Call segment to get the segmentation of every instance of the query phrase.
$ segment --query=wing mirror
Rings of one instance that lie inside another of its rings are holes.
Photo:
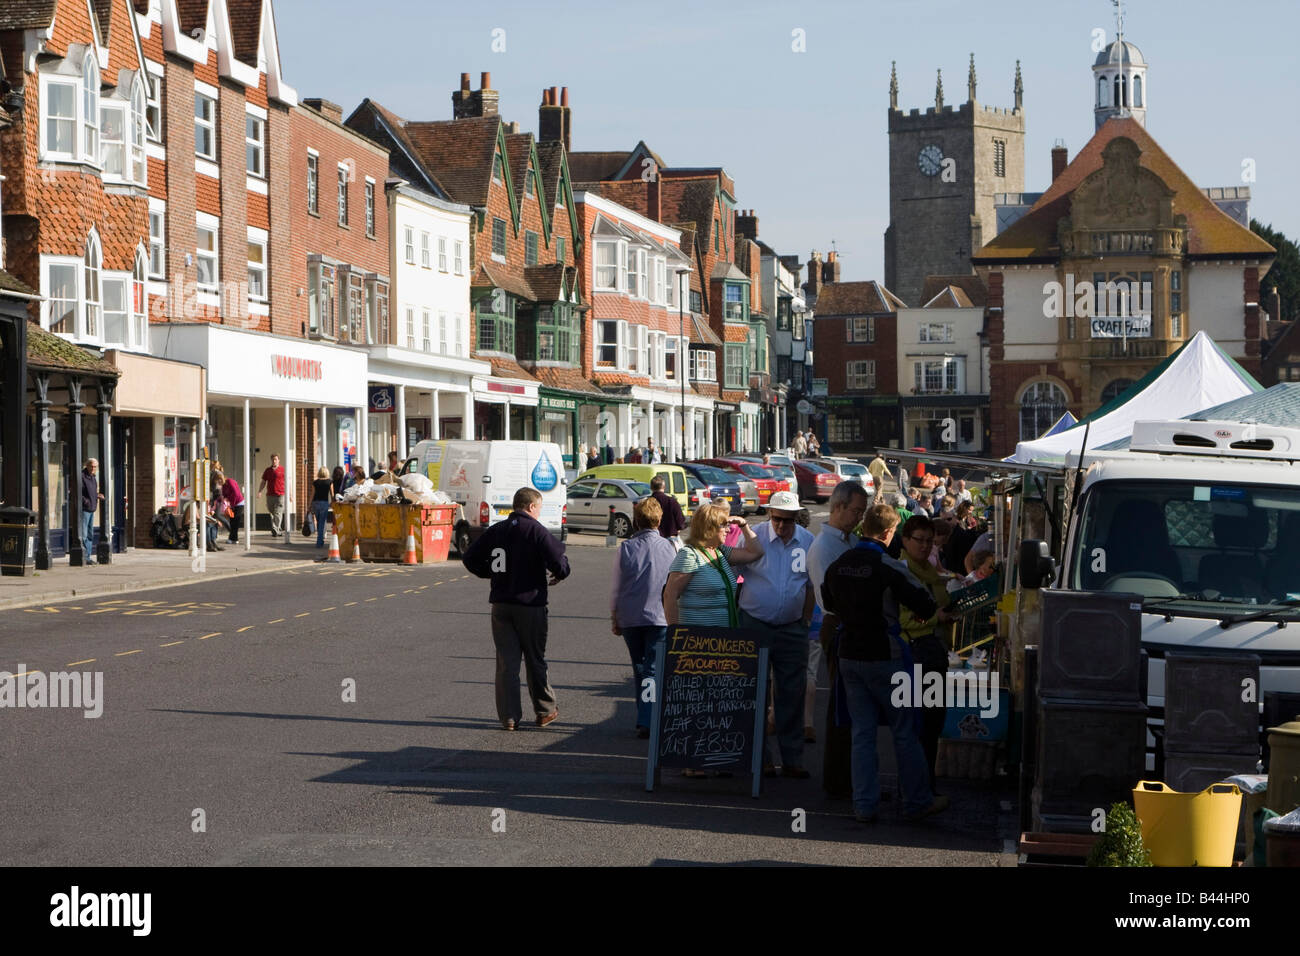
[[[1044,540],[1030,539],[1022,542],[1019,550],[1018,561],[1020,586],[1029,589],[1037,589],[1050,585],[1056,575],[1056,564],[1051,555],[1047,544]]]

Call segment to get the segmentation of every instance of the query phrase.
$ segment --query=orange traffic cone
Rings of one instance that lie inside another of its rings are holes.
[[[415,540],[412,528],[408,528],[408,535],[407,535],[405,552],[402,563],[405,565],[416,565],[417,563]]]
[[[331,531],[329,552],[325,563],[342,563],[339,547],[339,543],[336,529],[331,528]]]
[[[355,562],[359,562],[362,560],[359,546],[359,539],[354,539],[354,545],[351,556],[348,563]]]

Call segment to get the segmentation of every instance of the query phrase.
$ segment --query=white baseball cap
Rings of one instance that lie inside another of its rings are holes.
[[[776,510],[797,513],[802,509],[797,495],[789,491],[781,491],[773,494],[770,499],[767,506],[769,512]]]

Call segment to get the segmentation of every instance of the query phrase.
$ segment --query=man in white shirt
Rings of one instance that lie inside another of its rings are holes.
[[[966,489],[966,483],[964,479],[959,479],[955,482],[954,497],[958,504],[962,501],[972,501],[972,496],[970,491]]]
[[[807,561],[814,536],[796,523],[801,505],[793,492],[776,492],[768,503],[769,521],[754,529],[764,547],[762,558],[746,566],[739,601],[741,627],[763,633],[770,641],[770,658],[774,679],[775,735],[780,746],[783,776],[805,779],[811,775],[803,766],[803,738],[801,723],[809,647],[808,630],[813,614],[814,602]]]
[[[823,615],[818,645],[810,645],[808,674],[814,696],[817,661],[824,652],[832,692],[828,707],[826,728],[824,734],[823,789],[832,796],[850,796],[852,791],[851,776],[851,729],[848,725],[836,726],[837,701],[835,695],[839,668],[834,653],[838,622],[834,615],[826,615],[821,589],[827,569],[838,557],[858,544],[860,539],[852,532],[861,522],[870,500],[864,488],[856,483],[845,481],[836,486],[828,502],[830,514],[808,552],[808,572],[817,604]]]
[[[807,450],[807,442],[802,431],[798,431],[791,446],[795,458],[801,459],[805,457]]]

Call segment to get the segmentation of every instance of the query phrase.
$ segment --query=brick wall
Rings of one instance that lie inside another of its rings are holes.
[[[816,316],[816,347],[814,355],[814,376],[827,379],[828,395],[835,396],[898,395],[899,391],[897,360],[897,315],[892,313],[874,316],[874,343],[850,343],[845,341],[847,316]],[[871,391],[848,389],[846,362],[872,359],[876,364],[876,388]]]
[[[290,245],[294,225],[292,205],[294,174],[292,158],[291,110],[282,104],[274,103],[269,108],[267,140],[268,195],[250,203],[249,216],[251,225],[259,225],[260,207],[264,203],[270,236],[268,289],[271,309],[271,331],[278,335],[297,336],[304,334],[307,313],[305,300],[300,304],[296,292],[299,287],[306,289],[306,275],[294,275]],[[300,201],[305,212],[305,157],[304,153],[302,175],[304,186]]]

